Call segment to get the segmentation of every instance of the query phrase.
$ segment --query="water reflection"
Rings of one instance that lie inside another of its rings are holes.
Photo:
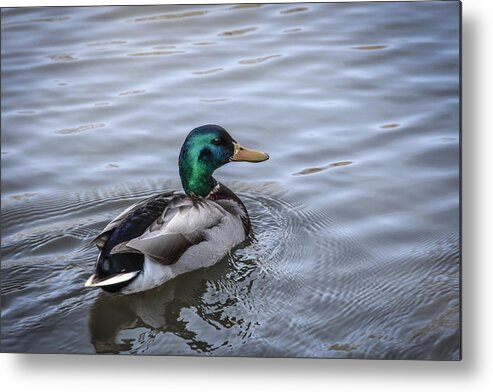
[[[203,102],[211,103],[215,103],[226,102],[230,100],[227,98],[202,98],[204,99],[199,99],[199,101]]]
[[[196,71],[192,72],[192,74],[199,75],[203,75],[220,72],[221,70],[222,72],[223,68],[212,68],[214,69],[210,69],[202,71]]]
[[[257,8],[262,6],[262,4],[247,3],[245,4],[239,4],[232,7],[230,9],[234,10],[238,9],[242,9]]]
[[[309,9],[306,7],[298,7],[294,8],[290,8],[285,10],[280,11],[280,14],[289,14],[301,12],[307,11]]]
[[[55,131],[55,133],[64,135],[73,134],[78,134],[86,131],[104,127],[106,125],[102,123],[96,123],[94,124],[88,124],[82,125],[78,127],[72,128],[66,128]]]
[[[60,62],[73,61],[77,61],[78,59],[71,53],[68,53],[64,54],[56,54],[50,55],[47,57],[51,60]]]
[[[126,96],[133,95],[142,94],[146,93],[146,90],[142,89],[138,89],[134,90],[129,90],[118,93],[119,96]]]
[[[131,22],[146,22],[151,21],[168,20],[186,18],[190,17],[201,16],[207,14],[207,11],[203,11],[197,10],[198,11],[193,11],[178,13],[171,14],[155,15],[138,18],[130,20],[128,21]]]
[[[339,162],[336,162],[325,165],[324,166],[307,168],[295,173],[292,174],[296,176],[301,175],[305,175],[317,173],[333,167],[335,167],[346,166],[351,164],[354,162],[348,161],[343,161]]]
[[[60,17],[39,18],[31,19],[27,20],[23,20],[11,22],[2,20],[2,26],[13,26],[25,24],[36,23],[50,23],[55,22],[66,21],[70,19],[70,17],[66,16],[58,16]]]
[[[257,28],[255,27],[251,27],[249,28],[245,28],[236,30],[228,31],[223,32],[218,34],[218,36],[234,36],[246,34],[257,30]]]
[[[399,127],[400,124],[394,123],[389,124],[381,125],[380,128],[385,129],[391,129]]]
[[[241,60],[237,63],[242,64],[257,64],[262,63],[269,60],[276,58],[283,57],[279,54],[274,54],[276,55],[271,55],[263,57],[256,58],[250,59]]]
[[[127,41],[123,40],[113,40],[109,41],[95,42],[86,44],[86,46],[91,47],[107,46],[112,45],[122,45],[127,43]]]
[[[352,47],[349,49],[365,51],[382,50],[388,47],[386,46],[388,45],[369,45],[365,46],[362,46]]]
[[[216,45],[217,43],[218,42],[209,41],[211,42],[208,41],[204,42],[200,42],[194,43],[194,45],[199,46],[203,46]]]
[[[292,29],[287,29],[283,30],[283,33],[293,33],[300,32],[303,30],[299,28],[290,28]]]
[[[186,51],[180,50],[160,50],[158,51],[151,51],[147,52],[131,53],[127,55],[130,56],[139,57],[150,56],[157,56],[170,55],[186,53]]]
[[[233,311],[240,299],[251,295],[251,284],[244,284],[240,297],[236,291],[234,295],[218,296],[215,292],[219,286],[231,286],[231,278],[237,284],[248,279],[255,269],[255,264],[238,260],[230,262],[228,256],[206,271],[197,271],[175,279],[156,289],[128,296],[119,296],[101,293],[91,307],[89,314],[89,326],[92,343],[97,353],[127,353],[136,351],[146,353],[149,341],[155,339],[158,334],[167,333],[175,335],[188,345],[193,353],[210,353],[228,343],[227,336],[221,335],[221,331],[236,328],[242,329],[247,321]],[[211,340],[201,339],[204,328],[202,324],[199,329],[194,327],[198,322],[193,318],[198,318],[208,325],[211,330],[216,332]],[[248,335],[244,332],[236,334],[244,338]],[[230,271],[233,266],[234,272]]]

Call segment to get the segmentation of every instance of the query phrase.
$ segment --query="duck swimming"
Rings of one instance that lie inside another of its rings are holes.
[[[265,153],[245,148],[238,144],[225,129],[217,125],[204,125],[192,130],[185,139],[179,155],[179,173],[184,191],[171,191],[158,194],[134,204],[111,221],[93,241],[100,251],[95,271],[85,283],[86,287],[99,287],[108,292],[128,294],[154,288],[179,275],[200,268],[212,266],[228,253],[232,248],[245,240],[252,228],[247,210],[238,196],[212,176],[214,171],[225,164],[234,161],[262,162],[270,157]]]

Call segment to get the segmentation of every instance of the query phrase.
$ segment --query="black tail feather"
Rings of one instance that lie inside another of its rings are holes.
[[[133,272],[139,272],[143,270],[144,262],[144,255],[139,253],[118,253],[105,256],[101,255],[97,263],[95,275],[95,280],[102,281],[119,274]],[[109,285],[101,286],[102,289],[109,292],[117,292],[130,283],[134,278],[127,281],[118,283],[113,285]]]

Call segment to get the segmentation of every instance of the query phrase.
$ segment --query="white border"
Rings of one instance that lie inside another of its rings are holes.
[[[492,98],[491,94],[493,65],[492,59],[493,25],[491,0],[463,0],[463,7],[463,191],[463,362],[451,362],[336,360],[158,357],[139,357],[64,355],[26,355],[0,354],[0,381],[4,390],[21,391],[27,389],[41,391],[119,391],[149,392],[158,389],[165,391],[211,390],[246,391],[334,391],[396,392],[447,391],[488,391],[492,387],[493,335],[493,269],[491,221],[493,204],[492,179],[493,159]],[[1,2],[1,7],[28,5],[162,4],[166,1],[147,0],[93,1],[84,0],[10,1]],[[232,3],[225,1],[202,1],[193,3]]]

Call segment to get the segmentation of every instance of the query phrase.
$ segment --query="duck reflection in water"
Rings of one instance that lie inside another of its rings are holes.
[[[236,305],[239,300],[236,293],[220,298],[214,297],[212,301],[207,302],[207,293],[212,286],[227,286],[229,279],[238,279],[238,272],[242,281],[249,280],[249,276],[255,269],[250,261],[243,268],[229,265],[232,258],[227,256],[216,265],[206,270],[199,270],[188,274],[184,277],[178,277],[153,290],[126,296],[117,296],[102,292],[92,306],[89,315],[89,327],[92,345],[97,353],[131,353],[135,351],[144,353],[159,333],[171,333],[184,341],[192,353],[210,353],[227,343],[227,336],[218,337],[221,333],[214,333],[214,343],[201,340],[191,324],[183,315],[183,311],[191,310],[202,320],[211,326],[213,330],[221,332],[234,326],[242,325],[244,320],[229,317],[228,310]],[[242,289],[245,295],[250,295],[251,284],[245,284]],[[130,332],[131,337],[125,338],[125,332]],[[142,329],[142,333],[135,333],[138,329]]]

